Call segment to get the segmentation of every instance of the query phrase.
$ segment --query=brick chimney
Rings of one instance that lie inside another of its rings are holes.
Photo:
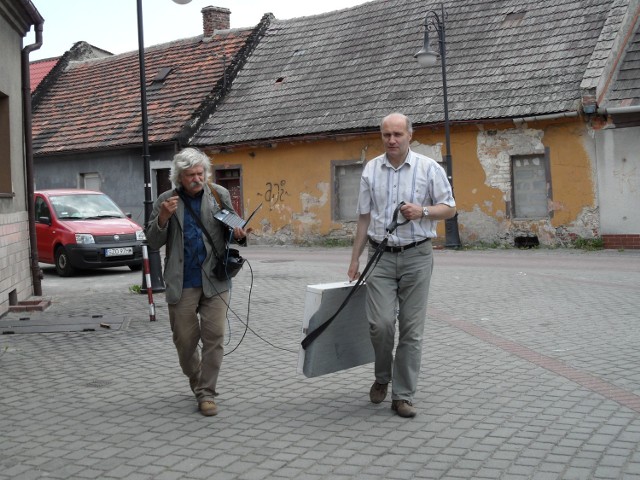
[[[226,30],[230,29],[230,16],[231,10],[222,7],[206,6],[201,11],[203,18],[203,31],[204,37],[213,37],[215,30]]]

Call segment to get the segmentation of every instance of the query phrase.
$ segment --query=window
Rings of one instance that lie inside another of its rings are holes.
[[[45,217],[50,219],[51,215],[48,207],[46,203],[43,198],[37,197],[35,201],[35,218],[38,223],[40,218]]]
[[[333,220],[338,221],[357,221],[356,209],[358,200],[360,185],[360,179],[362,174],[363,166],[361,162],[351,161],[337,161],[332,162],[334,191],[332,202]]]
[[[0,170],[2,173],[0,176],[0,197],[13,196],[11,168],[10,130],[9,111],[9,98],[0,91]]]
[[[231,198],[232,206],[238,215],[243,216],[243,208],[241,182],[241,169],[232,167],[229,168],[215,169],[214,173],[215,183],[216,183],[224,187],[229,191]]]
[[[98,173],[80,173],[80,183],[79,187],[88,190],[97,191],[101,191],[101,182],[100,177]]]
[[[526,219],[541,218],[546,218],[550,217],[549,204],[552,199],[551,194],[551,183],[548,166],[548,153],[544,155],[524,155],[512,156],[512,211],[514,218]]]

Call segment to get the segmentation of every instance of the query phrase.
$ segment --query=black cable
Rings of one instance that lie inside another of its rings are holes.
[[[398,217],[401,207],[406,204],[402,200],[393,212],[392,221],[386,228],[386,233],[383,239],[378,245],[374,253],[369,260],[358,280],[335,313],[306,336],[301,342],[302,348],[306,350],[311,343],[331,324],[361,286],[364,282],[364,278],[369,270],[375,268],[388,242],[388,238],[397,227],[407,224],[411,220],[405,219],[405,222],[398,223]]]
[[[345,298],[335,313],[311,332],[301,341],[301,346],[305,351],[311,343],[331,324],[350,300],[353,295],[357,292],[364,282],[366,274],[372,266],[375,268],[381,256],[388,241],[388,235],[386,235],[383,240],[378,246],[376,250],[369,260],[362,273],[359,277],[356,283]]]

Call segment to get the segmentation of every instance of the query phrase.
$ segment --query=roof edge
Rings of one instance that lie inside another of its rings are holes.
[[[226,68],[221,78],[218,80],[210,93],[193,113],[189,120],[178,134],[177,139],[180,145],[187,145],[188,143],[206,121],[216,110],[218,106],[228,93],[232,86],[233,82],[251,54],[260,41],[272,21],[275,17],[271,14],[267,13],[262,18],[258,25],[255,27],[242,48],[235,54],[230,64]]]

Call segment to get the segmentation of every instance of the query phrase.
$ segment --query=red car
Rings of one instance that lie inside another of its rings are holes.
[[[57,273],[61,276],[72,276],[77,270],[121,266],[127,266],[132,270],[140,270],[142,266],[142,245],[145,239],[143,228],[125,215],[112,199],[102,192],[77,189],[53,189],[35,191],[35,206],[37,249],[39,261],[55,265]]]

